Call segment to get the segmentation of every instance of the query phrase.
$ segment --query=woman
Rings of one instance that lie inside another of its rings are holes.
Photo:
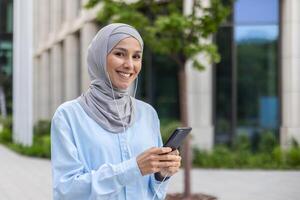
[[[91,80],[90,88],[79,98],[62,104],[56,111],[52,120],[51,129],[52,147],[51,145],[54,199],[70,199],[74,200],[103,199],[133,200],[164,199],[168,181],[164,180],[178,171],[181,158],[176,150],[172,152],[171,148],[163,148],[159,127],[159,120],[156,112],[150,105],[129,96],[129,88],[137,77],[141,69],[143,46],[142,38],[134,28],[126,24],[118,24],[107,25],[99,31],[89,46],[87,59],[88,63],[88,70]]]

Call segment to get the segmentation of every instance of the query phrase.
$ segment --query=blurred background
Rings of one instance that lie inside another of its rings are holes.
[[[300,170],[300,164],[300,81],[300,0],[237,0],[232,2],[223,0],[223,4],[229,6],[230,14],[225,18],[209,41],[216,44],[221,59],[218,63],[206,64],[204,69],[198,70],[186,63],[188,125],[193,126],[192,141],[194,167],[207,168],[285,169]],[[0,0],[0,139],[1,143],[25,155],[50,158],[50,121],[56,109],[61,103],[76,98],[89,88],[89,77],[87,71],[86,55],[88,46],[94,36],[103,25],[98,17],[101,12],[101,4],[88,9],[83,6],[90,2],[86,0]],[[143,58],[143,66],[140,76],[137,97],[153,105],[157,111],[161,120],[161,132],[165,140],[174,128],[180,124],[180,91],[178,73],[179,69],[175,61],[168,57],[152,51],[146,46]],[[191,4],[192,0],[185,0],[181,2],[183,10]],[[205,57],[198,58],[205,62]],[[205,0],[208,4],[211,0]]]

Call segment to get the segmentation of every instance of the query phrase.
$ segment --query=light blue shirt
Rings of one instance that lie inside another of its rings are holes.
[[[136,161],[136,157],[146,150],[152,147],[162,147],[162,141],[159,126],[159,120],[156,112],[150,105],[136,99],[136,114],[135,123],[123,133],[116,134],[107,131],[102,128],[92,119],[87,115],[80,105],[77,100],[72,100],[61,105],[56,111],[52,120],[51,127],[51,155],[53,182],[53,195],[55,200],[88,200],[92,199],[111,200],[151,200],[156,192],[157,194],[156,199],[164,199],[166,192],[168,181],[162,182],[158,192],[158,188],[161,183],[155,179],[153,174],[142,176]]]

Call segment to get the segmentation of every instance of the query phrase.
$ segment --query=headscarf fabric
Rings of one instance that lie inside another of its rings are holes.
[[[99,30],[89,46],[87,55],[88,71],[91,81],[89,89],[78,98],[80,104],[89,117],[90,117],[103,128],[108,131],[114,133],[120,133],[132,125],[134,121],[135,109],[134,98],[129,95],[129,88],[123,89],[115,88],[112,84],[107,71],[107,56],[116,45],[122,40],[129,37],[135,38],[139,43],[143,51],[143,41],[140,35],[136,29],[129,25],[120,23],[114,23],[106,26]]]

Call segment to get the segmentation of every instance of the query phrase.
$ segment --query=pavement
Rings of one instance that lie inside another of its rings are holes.
[[[225,170],[203,169],[193,169],[191,174],[192,188],[192,193],[202,193],[216,196],[220,200],[300,200],[300,171],[276,171],[254,170]],[[17,154],[13,152],[0,144],[0,200],[47,200],[52,199],[51,182],[51,170],[50,161],[46,159],[31,158]],[[170,179],[169,193],[183,192],[183,170]]]

